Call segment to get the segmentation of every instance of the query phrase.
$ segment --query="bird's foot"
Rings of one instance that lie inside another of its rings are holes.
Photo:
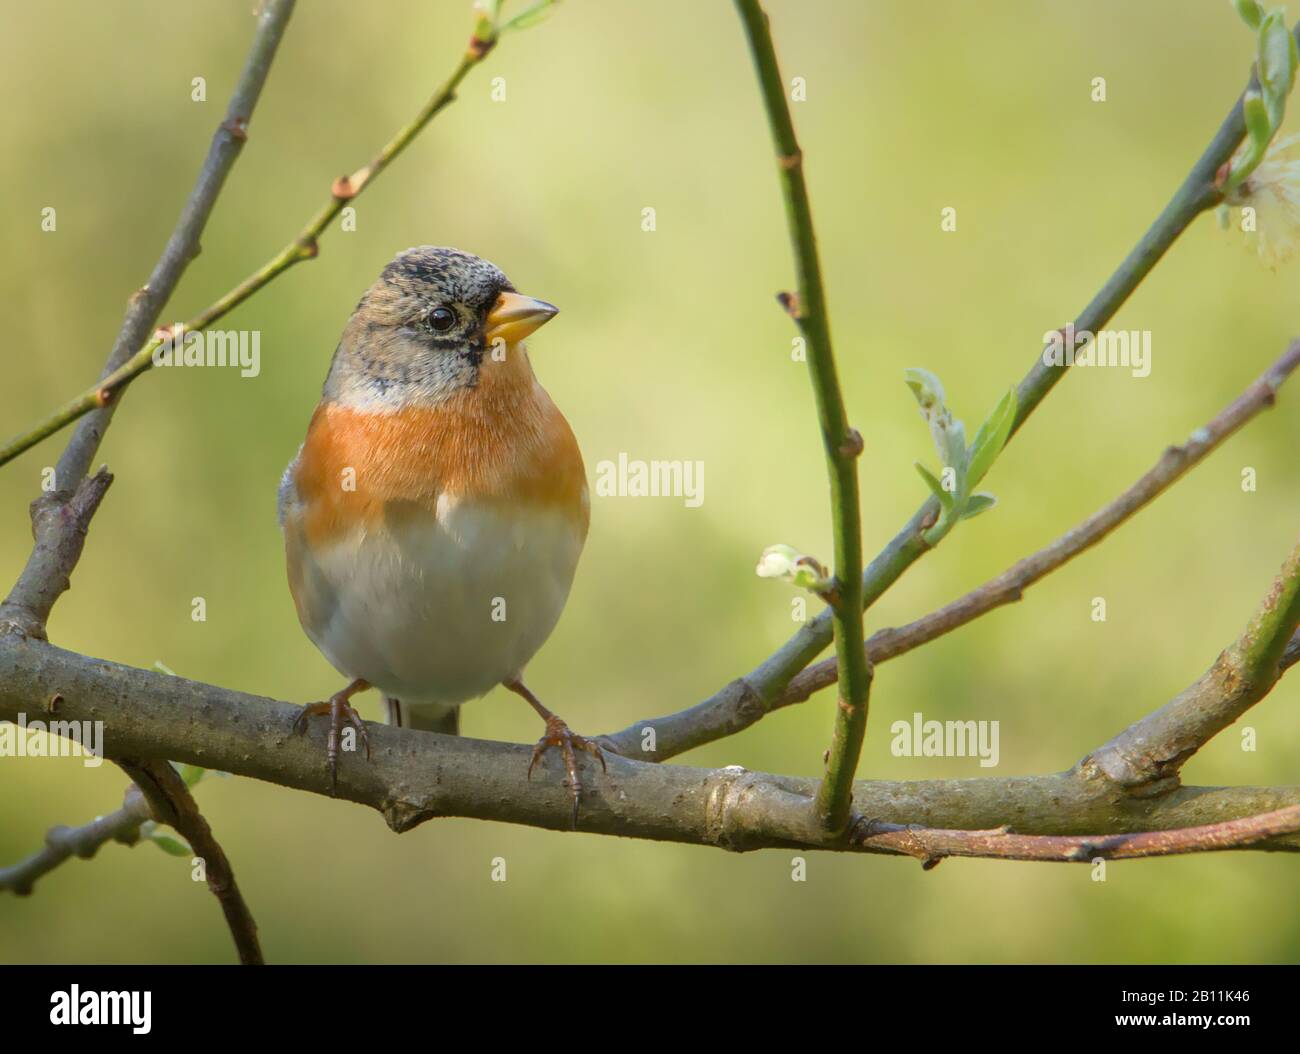
[[[351,696],[370,687],[365,681],[356,681],[324,702],[308,704],[304,706],[294,721],[293,730],[296,734],[305,734],[311,716],[329,715],[330,721],[326,754],[331,796],[335,795],[337,784],[337,768],[344,725],[350,725],[356,732],[369,760],[371,756],[369,740],[365,724],[350,702]]]
[[[531,779],[533,768],[550,747],[560,747],[566,768],[573,805],[573,829],[576,830],[582,786],[577,766],[576,750],[589,753],[599,761],[603,771],[607,771],[604,755],[600,747],[593,742],[571,731],[563,720],[553,714],[546,718],[546,731],[534,747],[528,770],[528,778]]]

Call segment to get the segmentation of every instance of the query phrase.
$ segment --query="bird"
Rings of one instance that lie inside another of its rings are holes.
[[[303,631],[348,684],[325,702],[308,704],[297,714],[293,730],[304,734],[312,717],[329,716],[326,758],[331,794],[336,792],[340,740],[349,725],[370,756],[366,727],[350,700],[372,686],[385,696],[390,724],[457,735],[460,705],[502,685],[527,701],[546,724],[529,761],[528,777],[549,748],[559,748],[565,763],[576,829],[581,791],[577,754],[585,751],[606,767],[599,745],[571,731],[524,683],[524,668],[550,636],[566,603],[589,528],[590,504],[583,459],[572,429],[533,372],[524,340],[559,312],[553,304],[518,293],[498,266],[450,247],[418,246],[398,253],[360,299],[338,343],[304,440],[282,476],[277,499],[290,590]]]

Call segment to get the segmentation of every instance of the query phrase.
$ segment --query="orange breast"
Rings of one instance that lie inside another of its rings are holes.
[[[514,383],[492,370],[483,370],[478,387],[459,391],[439,403],[387,412],[367,412],[323,402],[313,416],[295,474],[296,495],[303,509],[306,540],[316,545],[362,525],[372,528],[401,518],[433,515],[440,495],[506,506],[525,504],[550,506],[569,516],[585,538],[589,518],[583,461],[572,429],[549,397],[536,383]]]

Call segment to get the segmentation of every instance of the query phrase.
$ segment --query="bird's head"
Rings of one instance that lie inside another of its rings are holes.
[[[453,248],[419,246],[398,254],[361,298],[341,340],[326,386],[326,396],[360,404],[381,400],[390,405],[436,401],[464,388],[476,388],[485,369],[532,374],[519,343],[559,311],[549,303],[519,294],[499,268],[485,260]]]

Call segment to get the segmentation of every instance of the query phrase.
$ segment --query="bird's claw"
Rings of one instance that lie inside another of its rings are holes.
[[[314,703],[305,705],[295,719],[293,725],[293,733],[301,735],[306,733],[310,717],[328,715],[330,719],[326,756],[330,780],[330,794],[334,795],[337,788],[337,772],[341,735],[344,725],[348,724],[355,729],[366,754],[367,761],[371,759],[371,750],[365,723],[350,702],[347,693],[338,693],[326,702]]]
[[[576,750],[580,750],[589,753],[601,763],[603,773],[608,771],[602,749],[591,741],[571,731],[562,719],[552,716],[546,720],[546,730],[533,749],[527,775],[530,781],[534,767],[549,748],[558,746],[561,750],[569,781],[570,791],[573,802],[573,829],[577,829],[580,798],[582,787],[577,766]]]

